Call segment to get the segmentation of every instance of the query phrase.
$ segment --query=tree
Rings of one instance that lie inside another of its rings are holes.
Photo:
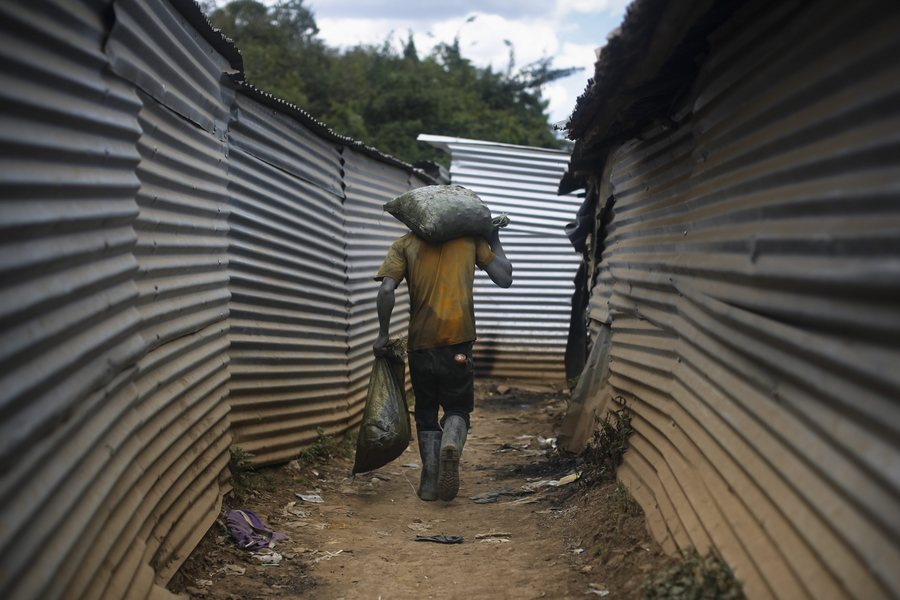
[[[329,48],[321,41],[313,13],[299,0],[288,0],[269,8],[255,0],[235,0],[209,14],[213,24],[234,40],[243,55],[247,81],[306,110],[338,132],[360,140],[408,162],[428,159],[447,163],[448,157],[426,144],[416,142],[417,134],[424,132],[457,137],[468,137],[508,143],[555,148],[561,145],[548,124],[547,105],[541,94],[541,86],[572,73],[575,69],[555,69],[549,56],[514,72],[515,52],[510,42],[510,61],[505,72],[475,66],[461,54],[459,39],[437,45],[427,56],[420,56],[410,32],[400,50],[390,36],[381,45],[361,45],[345,51]]]

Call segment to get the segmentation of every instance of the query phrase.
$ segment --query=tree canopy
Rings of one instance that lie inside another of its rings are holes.
[[[412,163],[425,159],[446,163],[447,158],[428,145],[415,141],[420,132],[550,148],[561,146],[548,123],[547,101],[542,98],[541,86],[578,70],[554,68],[549,56],[515,71],[514,50],[509,42],[510,60],[506,70],[477,67],[460,53],[459,40],[438,45],[425,56],[420,56],[410,32],[404,44],[396,44],[392,36],[379,45],[360,45],[344,51],[329,47],[318,37],[319,31],[312,11],[300,0],[287,0],[270,8],[254,0],[234,0],[219,8],[207,5],[210,21],[233,40],[243,55],[246,79],[252,84],[302,108],[336,131]]]

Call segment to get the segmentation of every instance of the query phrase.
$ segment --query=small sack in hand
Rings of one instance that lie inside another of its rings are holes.
[[[384,209],[406,225],[414,234],[427,242],[438,243],[459,237],[472,236],[488,237],[495,225],[492,221],[491,211],[475,193],[459,185],[434,185],[414,189],[399,196],[384,205]]]
[[[387,356],[375,358],[372,369],[364,414],[358,435],[353,474],[371,471],[385,465],[400,456],[408,447],[411,436],[411,428],[405,392],[405,374],[404,353],[402,348],[404,340],[391,342],[388,347],[389,352]]]

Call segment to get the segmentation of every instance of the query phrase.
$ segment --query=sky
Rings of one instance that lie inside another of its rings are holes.
[[[458,35],[462,54],[478,66],[492,65],[496,69],[505,70],[509,61],[509,46],[503,41],[508,39],[514,49],[517,68],[546,56],[553,57],[553,67],[583,67],[582,71],[544,87],[543,95],[549,102],[550,123],[565,121],[592,75],[596,49],[604,45],[608,34],[620,24],[629,0],[306,0],[305,4],[313,12],[323,40],[331,47],[351,47],[361,43],[382,43],[392,31],[398,44],[405,42],[411,30],[420,56],[425,55],[438,42],[450,42]],[[273,4],[275,0],[265,0],[265,4]]]

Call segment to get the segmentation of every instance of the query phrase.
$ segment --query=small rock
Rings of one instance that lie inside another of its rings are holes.
[[[503,395],[504,395],[509,392],[511,388],[509,386],[500,384],[502,385],[497,386],[496,390],[498,394]]]

